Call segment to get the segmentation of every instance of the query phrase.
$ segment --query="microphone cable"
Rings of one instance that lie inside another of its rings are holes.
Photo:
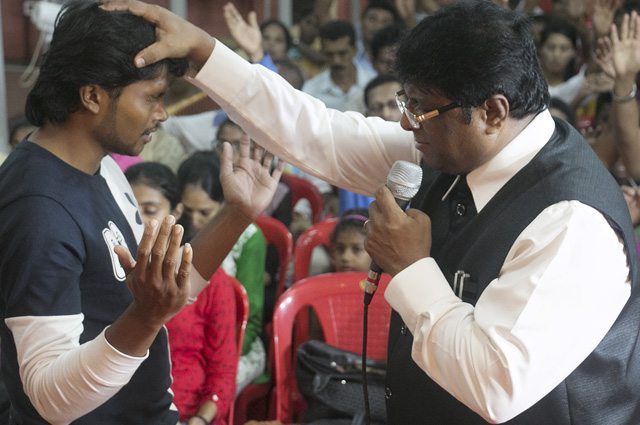
[[[368,323],[368,303],[364,303],[363,310],[363,342],[361,364],[362,362],[362,375],[363,389],[365,412],[365,421],[366,425],[370,425],[370,408],[368,392],[367,377],[366,353],[367,345]]]

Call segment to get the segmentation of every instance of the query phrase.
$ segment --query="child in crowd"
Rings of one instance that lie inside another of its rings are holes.
[[[329,249],[333,262],[333,272],[368,272],[370,268],[371,258],[364,248],[365,234],[363,227],[368,217],[368,210],[363,208],[349,209],[344,213],[336,225],[331,235]],[[309,339],[324,339],[321,327],[316,315],[310,313],[309,330]]]
[[[247,227],[223,262],[222,267],[227,274],[238,279],[247,291],[250,306],[248,323],[245,333],[241,357],[237,372],[236,393],[238,393],[263,373],[266,361],[266,353],[260,335],[262,331],[262,314],[264,299],[264,278],[266,251],[266,241],[261,231],[254,223]],[[220,164],[217,155],[210,151],[200,151],[193,154],[182,163],[177,171],[182,202],[185,209],[185,217],[183,221],[191,228],[187,237],[204,227],[216,214],[224,202],[224,196],[219,178]]]
[[[338,223],[337,223],[330,240],[335,272],[368,272],[370,267],[371,259],[364,247],[365,233],[363,227],[364,223],[368,218],[368,209],[352,209],[345,212]]]
[[[230,278],[219,268],[210,280],[210,284],[202,291],[195,302],[186,306],[166,324],[170,344],[173,380],[171,386],[174,396],[174,402],[180,413],[180,423],[200,425],[203,421],[217,425],[225,425],[228,411],[235,394],[235,380],[237,368],[237,356],[235,340],[235,300]],[[184,209],[181,203],[177,176],[165,165],[153,162],[144,162],[130,166],[125,173],[137,200],[142,221],[146,223],[152,219],[162,221],[169,213],[179,219]]]

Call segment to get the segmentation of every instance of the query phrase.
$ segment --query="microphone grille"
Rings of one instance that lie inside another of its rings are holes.
[[[407,201],[412,199],[417,193],[420,187],[422,179],[422,170],[420,166],[414,163],[402,160],[398,160],[393,165],[387,177],[387,186],[393,194],[395,198],[399,198]]]

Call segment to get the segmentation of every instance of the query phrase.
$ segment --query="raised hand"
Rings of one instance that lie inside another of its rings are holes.
[[[619,33],[616,25],[611,25],[611,34],[598,40],[597,62],[606,74],[613,78],[624,78],[635,79],[636,74],[640,71],[640,18],[635,10],[631,15],[625,14],[622,21]]]
[[[621,0],[595,0],[592,7],[591,20],[596,38],[604,36],[609,32],[613,21],[615,11],[621,6],[622,2]]]
[[[123,246],[115,247],[116,252],[127,275],[127,285],[133,297],[131,305],[106,331],[107,340],[119,351],[134,356],[143,356],[164,324],[185,306],[190,290],[189,278],[190,274],[193,252],[189,245],[185,246],[179,268],[176,274],[183,231],[182,226],[176,225],[174,216],[167,216],[160,227],[154,219],[145,226],[144,233],[138,247],[136,260],[134,260],[127,248]]]
[[[251,61],[255,63],[261,60],[264,56],[264,51],[262,45],[262,34],[258,25],[256,12],[252,11],[248,14],[248,24],[243,18],[236,8],[232,3],[226,3],[223,8],[223,15],[228,29],[231,35],[241,48],[245,50],[249,56]]]
[[[200,69],[209,57],[215,45],[215,39],[199,28],[162,7],[148,4],[135,0],[105,0],[102,8],[111,11],[128,11],[147,20],[156,27],[156,35],[157,41],[137,54],[135,60],[135,64],[138,68],[168,58],[187,58],[190,63],[189,75],[194,76]]]
[[[133,306],[143,311],[147,320],[151,323],[163,324],[181,310],[186,303],[189,292],[189,277],[191,262],[191,250],[189,244],[185,248],[177,274],[176,269],[178,262],[180,245],[184,231],[181,225],[175,225],[175,218],[168,215],[160,226],[154,220],[146,226],[143,236],[138,247],[136,261],[132,261],[130,254],[126,259],[127,250],[123,246],[116,249],[127,274],[127,285],[133,296]]]
[[[395,5],[398,12],[400,16],[404,21],[408,27],[412,27],[417,24],[416,17],[416,0],[395,0]]]
[[[394,276],[416,261],[430,256],[431,244],[431,221],[427,215],[416,209],[410,209],[405,212],[397,204],[391,192],[385,185],[381,185],[376,191],[376,200],[369,205],[369,218],[364,229],[367,234],[365,241],[365,248],[373,260],[387,273]]]
[[[250,221],[254,221],[256,217],[262,213],[270,203],[277,188],[278,182],[285,165],[283,161],[278,161],[276,166],[271,172],[271,166],[274,159],[273,155],[265,152],[263,148],[257,145],[254,150],[252,159],[250,155],[250,141],[248,135],[243,134],[240,142],[239,153],[239,158],[234,168],[232,148],[228,142],[224,143],[221,165],[220,179],[223,187],[225,198],[225,203],[238,209],[238,212]]]

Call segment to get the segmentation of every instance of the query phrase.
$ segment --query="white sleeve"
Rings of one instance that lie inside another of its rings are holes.
[[[214,119],[219,110],[214,110],[192,115],[174,116],[169,116],[167,120],[161,124],[162,128],[178,139],[187,154],[190,154],[196,151],[207,150],[211,150],[215,139]]]
[[[508,420],[532,406],[560,383],[594,350],[613,324],[630,296],[631,285],[624,246],[601,213],[577,201],[566,201],[548,207],[522,232],[509,252],[498,277],[489,284],[474,307],[456,297],[434,260],[430,258],[420,260],[395,276],[385,292],[385,298],[400,315],[414,336],[412,359],[437,383],[487,421],[500,422]]]
[[[93,410],[108,400],[126,384],[140,365],[148,357],[133,357],[119,352],[108,343],[103,332],[93,340],[80,345],[79,339],[83,329],[83,314],[76,315],[35,317],[31,316],[15,317],[4,320],[11,331],[15,342],[20,373],[25,393],[40,415],[51,424],[67,424]]]
[[[388,122],[376,117],[366,118],[360,113],[339,111],[326,108],[323,102],[293,88],[277,74],[259,65],[252,65],[218,41],[210,58],[192,82],[204,90],[239,125],[258,143],[276,155],[303,171],[335,185],[357,193],[371,195],[379,185],[386,182],[387,173],[395,161],[400,159],[420,163],[420,153],[415,147],[412,133],[402,129],[399,123]]]

